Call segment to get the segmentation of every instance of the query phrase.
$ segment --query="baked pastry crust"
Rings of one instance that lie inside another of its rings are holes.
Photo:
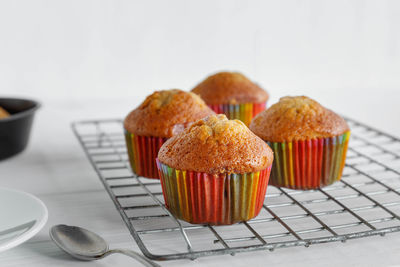
[[[10,115],[6,110],[1,107],[0,108],[0,119],[6,118],[10,116]]]
[[[279,102],[257,115],[252,121],[249,128],[257,135],[266,141],[275,142],[287,142],[299,140],[306,140],[318,138],[324,138],[337,136],[349,131],[349,127],[344,119],[332,111],[324,107],[314,100],[305,96],[298,96],[292,97],[288,96],[280,99]]]
[[[191,91],[197,94],[208,104],[232,104],[255,103],[262,103],[267,101],[269,97],[267,92],[242,74],[237,72],[220,72],[206,78]]]
[[[254,134],[239,120],[228,120],[224,114],[212,115],[196,122],[180,134],[174,136],[167,141],[161,148],[158,155],[158,159],[163,163],[173,168],[180,170],[203,172],[210,174],[231,173],[246,173],[257,172],[266,168],[272,164],[273,158],[273,152],[266,143]]]
[[[124,128],[131,133],[142,136],[152,136],[168,138],[182,131],[193,122],[214,113],[204,102],[201,98],[193,93],[175,89],[167,90],[157,91],[147,97],[143,103],[134,110],[130,112],[124,121]]]

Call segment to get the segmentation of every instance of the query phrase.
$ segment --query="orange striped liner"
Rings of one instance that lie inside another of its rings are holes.
[[[178,218],[193,224],[228,225],[242,221],[246,221],[258,215],[263,205],[267,188],[271,167],[255,173],[235,174],[223,174],[215,175],[199,172],[177,170],[166,165],[157,160],[162,188],[165,204],[169,211]]]
[[[158,171],[156,161],[157,156],[159,150],[168,138],[164,138],[149,136],[141,136],[135,135],[125,130],[125,137],[129,159],[130,164],[132,171],[138,175],[143,177],[150,178],[159,179]]]
[[[285,187],[293,189],[316,189],[333,183],[340,180],[345,163],[347,149],[350,135],[350,130],[341,135],[329,138],[311,139],[311,140],[287,142],[282,143],[276,142],[267,142],[269,146],[273,149],[274,155],[274,160],[271,175],[270,184],[279,187]]]
[[[224,104],[212,105],[208,105],[215,113],[220,114],[224,114],[226,115],[228,119],[236,119],[240,120],[246,124],[248,126],[250,123],[253,117],[256,117],[255,116],[266,108],[266,102],[262,103],[255,103],[233,104]]]

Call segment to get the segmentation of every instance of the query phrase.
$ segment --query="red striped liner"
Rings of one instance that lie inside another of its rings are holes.
[[[215,113],[220,114],[224,114],[226,115],[228,119],[236,119],[240,120],[246,124],[247,125],[249,125],[251,121],[255,116],[266,108],[266,102],[262,103],[255,103],[233,104],[214,104],[208,105]]]
[[[138,175],[144,177],[150,178],[159,179],[158,171],[156,161],[157,156],[159,150],[167,138],[156,137],[150,136],[141,136],[135,135],[125,130],[125,137],[129,159],[132,171]]]
[[[274,160],[271,175],[270,184],[279,187],[285,187],[293,189],[315,189],[329,185],[341,179],[342,172],[345,164],[346,155],[350,133],[350,131],[338,136],[328,138],[324,138],[289,142],[285,143],[273,142],[267,142],[274,153]]]
[[[166,206],[171,213],[178,218],[193,224],[228,225],[242,221],[246,221],[258,215],[263,205],[268,184],[271,166],[259,172],[242,174],[223,174],[215,175],[199,172],[177,170],[166,165],[157,160],[164,199]]]

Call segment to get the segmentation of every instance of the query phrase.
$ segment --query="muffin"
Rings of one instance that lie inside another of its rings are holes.
[[[9,117],[10,115],[7,111],[0,106],[0,119],[3,119]]]
[[[314,189],[329,185],[336,181],[340,180],[345,162],[347,148],[350,135],[350,131],[349,127],[344,119],[332,111],[323,107],[317,102],[305,96],[298,96],[296,97],[282,97],[280,101],[258,115],[251,121],[250,128],[254,133],[267,142],[274,151],[275,159],[272,169],[270,184],[280,187],[285,187],[295,189]]]
[[[177,89],[169,90],[157,91],[146,98],[144,102],[127,116],[124,121],[125,136],[128,154],[132,170],[138,175],[149,178],[158,178],[158,172],[155,161],[159,149],[164,142],[173,135],[182,131],[193,122],[214,113],[204,102],[200,97],[192,93],[182,91]]]
[[[258,215],[263,205],[273,158],[273,153],[266,143],[254,134],[240,120],[228,120],[225,115],[212,115],[198,121],[181,133],[170,138],[160,149],[157,161],[165,204],[172,214],[178,218],[194,224],[204,224],[225,225],[248,220]]]
[[[268,93],[263,89],[243,75],[236,72],[220,72],[209,77],[196,86],[192,91],[197,94],[218,114],[225,114],[230,119],[238,119],[249,125],[253,117],[265,109],[267,101],[269,97]]]

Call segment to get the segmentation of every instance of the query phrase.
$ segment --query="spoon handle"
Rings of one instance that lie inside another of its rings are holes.
[[[130,250],[124,249],[113,249],[108,251],[107,251],[105,256],[107,256],[107,254],[120,253],[131,257],[135,259],[147,267],[161,267],[158,264],[150,260],[136,252]]]

